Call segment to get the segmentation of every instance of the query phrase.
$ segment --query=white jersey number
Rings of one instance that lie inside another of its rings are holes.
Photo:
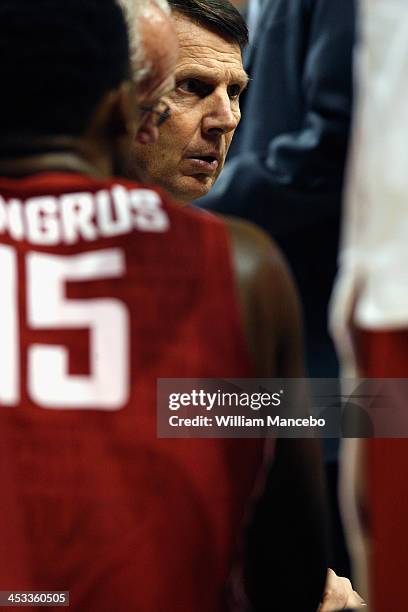
[[[69,352],[65,346],[37,344],[29,345],[27,359],[27,388],[30,398],[41,407],[59,409],[100,409],[111,410],[120,409],[126,403],[129,392],[129,316],[125,304],[117,299],[105,298],[78,300],[65,298],[65,282],[70,281],[91,281],[124,276],[125,270],[125,260],[123,252],[117,249],[108,249],[72,256],[60,256],[31,252],[26,257],[27,315],[28,326],[33,329],[90,329],[90,375],[69,375],[68,370]],[[20,374],[18,287],[17,257],[13,247],[0,246],[0,404],[15,405],[20,401]]]

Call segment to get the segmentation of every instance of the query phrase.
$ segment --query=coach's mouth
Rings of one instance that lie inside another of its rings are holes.
[[[185,158],[187,165],[192,171],[201,173],[206,174],[212,174],[218,169],[220,161],[219,160],[219,155],[215,153],[200,154],[192,154]]]

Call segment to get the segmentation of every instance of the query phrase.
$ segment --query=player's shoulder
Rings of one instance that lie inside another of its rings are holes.
[[[268,377],[280,374],[297,373],[302,372],[300,342],[300,311],[298,298],[289,267],[275,242],[255,225],[233,218],[224,218],[230,239],[233,268],[246,330],[248,343],[252,350],[259,375]],[[293,365],[284,366],[281,357],[278,365],[277,354],[288,356],[284,363]]]
[[[288,266],[279,248],[272,238],[254,224],[231,216],[221,216],[225,225],[231,241],[233,256],[235,262],[242,274],[255,278],[260,273],[264,274],[268,272],[274,276],[285,275],[289,274]]]

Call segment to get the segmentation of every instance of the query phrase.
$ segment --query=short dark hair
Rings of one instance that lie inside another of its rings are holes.
[[[168,0],[172,10],[178,12],[187,17],[197,24],[213,31],[229,41],[238,44],[242,50],[248,43],[248,30],[244,19],[237,9],[227,0]]]
[[[13,136],[31,136],[63,134],[78,135],[83,133],[103,95],[129,77],[129,47],[127,30],[122,11],[115,0],[0,0],[0,80],[2,87],[0,98],[0,139],[13,140]]]

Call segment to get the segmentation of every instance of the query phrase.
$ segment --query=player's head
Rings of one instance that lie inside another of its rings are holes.
[[[155,143],[159,135],[158,126],[166,120],[166,106],[160,98],[174,88],[174,77],[175,67],[178,55],[178,41],[173,21],[171,17],[171,10],[167,0],[118,0],[124,11],[128,24],[130,39],[133,78],[137,85],[137,95],[139,107],[146,109],[143,114],[141,124],[137,134],[138,140],[144,143]]]
[[[247,29],[243,18],[228,0],[170,0],[180,51],[176,66],[176,90],[164,98],[171,110],[171,115],[160,129],[158,142],[146,143],[139,139],[132,148],[131,160],[129,169],[131,176],[134,172],[145,182],[153,182],[165,188],[177,199],[187,202],[206,194],[223,168],[225,159],[232,137],[240,119],[239,96],[247,81],[247,77],[242,65],[241,51],[247,40]]]
[[[8,155],[7,146],[30,148],[30,142],[46,137],[82,137],[95,120],[104,123],[104,129],[114,134],[128,118],[119,116],[125,107],[131,109],[130,101],[123,98],[132,96],[130,83],[129,46],[126,24],[121,9],[115,0],[0,0],[0,80],[2,84],[0,99],[0,139],[2,155]]]

